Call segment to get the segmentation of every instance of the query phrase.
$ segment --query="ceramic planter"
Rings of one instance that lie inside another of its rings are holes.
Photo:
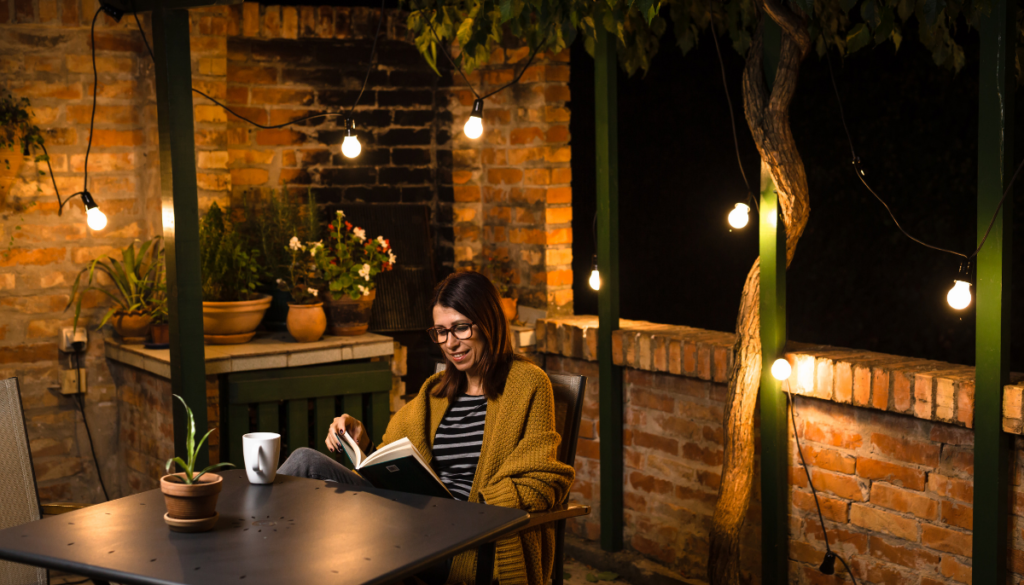
[[[292,299],[290,292],[281,290],[274,288],[261,290],[256,291],[271,295],[272,301],[261,322],[261,326],[269,331],[287,331],[286,321]]]
[[[271,295],[260,295],[256,300],[228,302],[203,302],[203,313],[204,335],[207,344],[239,344],[248,342],[255,335],[255,331],[271,303]]]
[[[373,302],[376,295],[376,290],[367,295],[355,301],[346,296],[339,300],[332,300],[324,302],[324,308],[327,318],[327,330],[331,335],[346,336],[355,336],[364,334],[368,329]]]
[[[162,477],[160,481],[161,491],[164,496],[167,511],[165,521],[174,531],[195,532],[211,529],[216,522],[217,515],[216,504],[223,485],[223,477],[214,473],[205,473],[197,483],[191,485],[168,480],[170,475]],[[184,473],[178,473],[173,476],[183,477]]]
[[[122,312],[118,312],[110,319],[117,334],[127,343],[141,343],[145,342],[152,319],[150,313],[138,312],[126,313]]]
[[[314,342],[321,338],[327,326],[327,319],[323,307],[323,303],[309,304],[298,304],[288,303],[288,310],[286,323],[288,332],[299,342]]]
[[[150,335],[152,343],[157,344],[169,344],[169,323],[161,323],[159,324],[152,324],[150,327]]]
[[[510,323],[516,318],[518,309],[517,306],[517,298],[506,298],[502,297],[500,300],[503,312],[505,316]]]

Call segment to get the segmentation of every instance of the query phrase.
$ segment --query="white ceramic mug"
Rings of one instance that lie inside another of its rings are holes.
[[[268,484],[273,483],[276,477],[280,452],[281,437],[278,433],[262,432],[243,434],[243,450],[246,473],[251,484]]]

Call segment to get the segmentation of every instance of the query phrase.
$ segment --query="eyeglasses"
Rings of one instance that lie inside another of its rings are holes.
[[[459,323],[449,329],[438,327],[433,327],[426,330],[428,335],[433,342],[438,344],[442,344],[446,342],[448,338],[449,331],[454,335],[455,339],[462,340],[466,340],[472,338],[472,323]]]

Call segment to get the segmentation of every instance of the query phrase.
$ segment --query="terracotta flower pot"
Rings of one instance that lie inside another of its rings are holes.
[[[213,473],[206,473],[200,478],[198,483],[190,485],[167,480],[171,475],[162,477],[160,481],[161,491],[163,493],[169,517],[175,519],[190,519],[188,520],[211,518],[216,514],[216,506],[218,498],[223,486],[223,479],[220,475]],[[184,473],[177,473],[173,476],[183,477]]]
[[[272,300],[270,295],[259,295],[258,299],[247,301],[223,302],[203,302],[204,337],[208,344],[239,344],[248,342],[255,335],[255,331]]]
[[[314,342],[321,338],[327,326],[327,320],[323,307],[323,303],[309,304],[298,304],[288,303],[288,310],[286,322],[288,331],[298,342]]]
[[[111,321],[116,332],[126,343],[143,343],[147,336],[152,319],[151,314],[140,312],[125,313],[119,312],[114,314]]]
[[[368,329],[372,307],[376,294],[375,290],[368,295],[356,300],[345,297],[339,300],[332,300],[324,302],[324,308],[327,318],[327,330],[331,335],[346,336],[355,336],[364,334]]]
[[[159,324],[152,324],[150,328],[150,335],[152,343],[157,344],[169,344],[169,323],[161,323]]]
[[[518,298],[506,298],[502,297],[500,300],[503,312],[507,319],[511,323],[516,318],[518,309],[517,306]]]

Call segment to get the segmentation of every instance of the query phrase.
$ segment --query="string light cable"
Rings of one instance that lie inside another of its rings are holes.
[[[952,307],[958,310],[966,308],[971,303],[970,286],[973,281],[972,262],[982,249],[1001,210],[1006,199],[1012,191],[1015,182],[1024,166],[1024,159],[1020,162],[1007,185],[984,234],[979,243],[972,253],[966,254],[927,243],[911,235],[899,223],[889,206],[867,182],[861,160],[856,151],[845,117],[844,108],[838,89],[830,57],[826,53],[826,59],[834,92],[837,100],[841,122],[850,147],[853,166],[857,177],[864,186],[883,206],[898,229],[909,239],[927,248],[957,256],[963,259],[952,289],[948,293],[947,300]]]
[[[483,115],[484,100],[518,83],[522,76],[532,63],[541,46],[545,44],[550,33],[530,51],[528,58],[523,66],[511,81],[492,91],[482,96],[477,91],[466,75],[461,66],[454,61],[442,40],[437,34],[433,22],[433,18],[428,18],[426,21],[440,49],[452,66],[462,77],[475,98],[471,113],[464,127],[464,132],[469,139],[478,139],[483,133],[482,115]],[[434,19],[437,15],[436,9],[433,14]]]
[[[728,214],[728,221],[731,226],[740,230],[748,224],[750,207],[749,202],[753,203],[755,208],[759,213],[759,205],[751,187],[742,164],[738,141],[738,137],[733,106],[729,92],[725,67],[717,36],[712,29],[712,35],[720,67],[724,91],[728,107],[737,161],[742,178],[747,190],[747,198],[745,202],[735,204],[734,209]]]
[[[75,342],[72,344],[74,351],[74,365],[76,372],[76,380],[78,388],[78,393],[72,398],[81,413],[84,426],[86,431],[90,449],[96,470],[99,483],[106,501],[110,501],[106,486],[103,480],[95,450],[94,443],[85,413],[84,402],[81,385],[80,355],[84,346],[84,342]]]
[[[825,556],[819,568],[820,572],[826,575],[833,575],[835,571],[834,567],[836,558],[840,560],[853,581],[854,585],[858,584],[855,576],[844,558],[833,551],[830,546],[828,535],[821,510],[819,499],[803,454],[800,437],[795,418],[795,397],[787,387],[786,392],[788,399],[794,435],[801,464],[806,475],[814,499],[819,520],[825,540],[826,550]]]
[[[205,98],[234,116],[246,122],[255,127],[266,130],[283,128],[318,118],[345,118],[345,135],[342,146],[342,152],[349,158],[355,158],[362,150],[355,132],[354,111],[362,97],[368,84],[369,77],[376,66],[377,45],[383,22],[386,17],[385,10],[386,0],[382,0],[378,22],[371,49],[368,68],[359,92],[347,112],[327,112],[300,117],[280,124],[272,125],[266,125],[258,123],[238,113],[222,102],[195,87],[190,88],[193,92]],[[134,6],[134,0],[132,4],[134,18],[147,50],[155,63],[155,56]]]

